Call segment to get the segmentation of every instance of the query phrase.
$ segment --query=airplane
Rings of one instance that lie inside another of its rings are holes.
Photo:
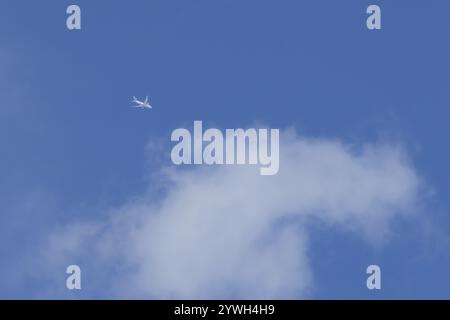
[[[148,97],[146,97],[144,101],[141,101],[137,99],[137,98],[133,96],[133,101],[131,102],[135,103],[135,105],[131,107],[146,109],[144,108],[152,109],[152,107],[149,103]]]

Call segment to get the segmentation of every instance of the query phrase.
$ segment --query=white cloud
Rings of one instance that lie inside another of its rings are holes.
[[[397,215],[408,215],[414,211],[419,185],[419,179],[400,147],[393,145],[370,145],[352,149],[338,141],[305,139],[296,136],[290,131],[281,134],[280,159],[280,172],[274,176],[259,176],[258,167],[241,166],[192,167],[187,170],[166,169],[162,171],[163,195],[158,191],[151,191],[131,200],[121,208],[112,210],[111,219],[107,222],[69,228],[52,236],[49,252],[52,257],[65,255],[73,257],[91,255],[96,267],[110,269],[112,263],[116,263],[113,290],[118,297],[173,298],[293,298],[307,295],[313,284],[313,275],[308,256],[308,221],[315,219],[334,227],[357,232],[368,241],[379,242],[387,235],[390,220]]]

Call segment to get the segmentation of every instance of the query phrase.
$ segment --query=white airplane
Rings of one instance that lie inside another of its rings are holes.
[[[133,106],[132,107],[140,108],[145,109],[145,108],[152,109],[152,107],[149,103],[148,97],[146,97],[144,101],[141,101],[137,99],[137,98],[133,96],[133,100],[132,102],[136,104]]]

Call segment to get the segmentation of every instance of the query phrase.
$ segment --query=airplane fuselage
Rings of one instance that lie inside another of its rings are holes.
[[[150,109],[153,108],[149,105],[144,104],[140,104],[135,107],[145,109],[146,108]]]

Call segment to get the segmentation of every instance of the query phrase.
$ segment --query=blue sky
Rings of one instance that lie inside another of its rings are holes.
[[[379,142],[401,145],[421,182],[413,217],[394,217],[389,223],[389,238],[380,245],[361,240],[362,236],[340,228],[324,226],[322,222],[308,224],[308,260],[313,276],[310,298],[450,298],[449,212],[450,172],[447,168],[450,158],[447,145],[450,92],[448,88],[450,46],[447,16],[450,5],[442,1],[289,1],[223,1],[127,1],[74,1],[82,9],[82,31],[68,31],[65,26],[67,1],[17,1],[2,2],[0,6],[0,143],[2,150],[0,161],[0,298],[68,297],[73,298],[110,297],[110,291],[104,291],[103,280],[88,282],[94,277],[89,264],[82,265],[84,289],[80,292],[53,291],[54,284],[65,284],[65,270],[39,277],[45,259],[39,256],[37,246],[46,242],[46,237],[64,226],[108,219],[113,211],[160,182],[153,176],[163,166],[170,166],[170,133],[177,127],[191,128],[194,120],[202,120],[208,127],[231,128],[254,126],[260,123],[282,129],[294,126],[299,135],[359,146]],[[382,266],[382,291],[369,291],[365,286],[365,269],[370,263]],[[382,31],[369,31],[366,27],[366,7],[377,3],[382,9]],[[132,95],[150,97],[154,109],[147,113],[129,108]],[[123,275],[111,262],[101,266],[107,275]],[[158,204],[169,190],[163,188],[162,193],[154,193],[148,201]],[[149,141],[157,141],[158,148],[149,148]],[[225,297],[243,297],[237,293]]]

